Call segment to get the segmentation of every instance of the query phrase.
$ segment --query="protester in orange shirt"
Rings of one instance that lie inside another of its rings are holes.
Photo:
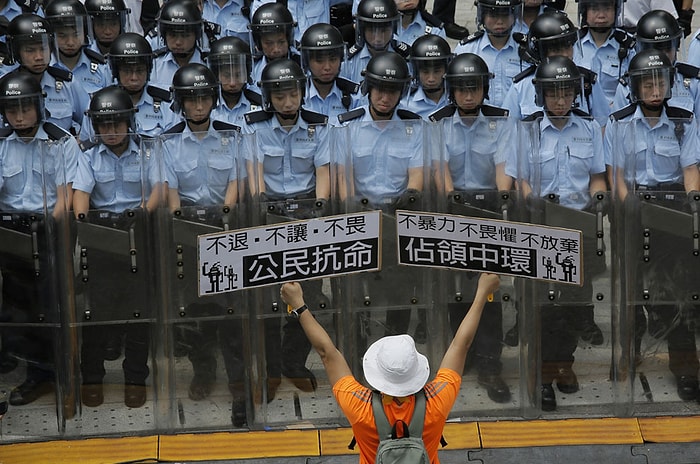
[[[365,387],[355,379],[346,360],[333,343],[329,335],[310,313],[304,301],[301,286],[297,283],[285,283],[281,289],[281,296],[290,309],[290,315],[298,318],[307,337],[320,356],[337,401],[350,423],[360,451],[360,464],[374,464],[379,438],[375,425],[371,397],[375,393],[381,394],[385,413],[390,424],[400,420],[409,423],[415,407],[414,394],[424,389],[426,398],[426,407],[423,434],[423,440],[432,464],[439,464],[438,449],[445,422],[460,389],[463,369],[468,350],[474,338],[487,297],[498,289],[500,282],[499,276],[492,274],[484,274],[480,277],[473,303],[465,316],[444,356],[435,378],[427,383],[430,372],[427,358],[417,351],[413,339],[408,335],[387,336],[378,340],[369,347],[363,358],[364,377],[372,388]]]

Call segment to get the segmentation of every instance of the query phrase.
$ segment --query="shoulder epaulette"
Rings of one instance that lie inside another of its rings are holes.
[[[466,37],[459,42],[460,45],[465,45],[480,39],[480,38],[484,36],[485,32],[484,30],[480,29]]]
[[[12,132],[15,130],[10,127],[1,127],[0,130],[0,136],[1,138],[5,138],[12,134]]]
[[[262,106],[262,99],[261,95],[253,90],[246,87],[243,91],[244,96],[253,104],[257,106]]]
[[[392,49],[398,54],[402,56],[404,59],[408,60],[410,56],[411,52],[411,46],[404,42],[392,39],[391,44]]]
[[[100,53],[99,52],[89,48],[86,47],[83,49],[85,54],[90,60],[91,61],[100,64],[106,64],[106,60],[104,56]]]
[[[676,119],[693,119],[693,112],[690,111],[683,108],[672,106],[666,106],[666,113],[669,118]]]
[[[700,78],[700,68],[687,63],[677,62],[675,65],[676,70],[685,78]]]
[[[613,38],[618,42],[620,46],[625,48],[628,51],[635,45],[635,40],[634,36],[623,29],[619,28],[614,28],[613,33]]]
[[[154,58],[156,58],[164,55],[168,53],[169,49],[167,47],[163,47],[153,51]]]
[[[593,84],[595,84],[597,80],[597,73],[587,68],[581,66],[577,66],[578,69],[580,73],[584,80],[584,83]]]
[[[256,111],[252,111],[245,114],[244,116],[247,124],[253,124],[259,122],[268,120],[273,117],[274,113],[262,110],[258,110]]]
[[[44,130],[51,140],[59,140],[66,136],[70,136],[70,133],[65,130],[59,126],[51,122],[45,122],[42,126]]]
[[[449,104],[439,109],[428,116],[428,119],[433,122],[438,122],[445,118],[450,117],[457,111],[457,106],[453,104]]]
[[[163,133],[164,134],[171,134],[182,133],[186,126],[186,121],[181,121],[170,128]]]
[[[638,104],[631,104],[617,111],[613,112],[610,116],[611,120],[615,120],[616,121],[624,119],[631,115],[635,113]]]
[[[536,66],[532,65],[526,69],[515,76],[513,78],[513,83],[516,83],[534,74],[536,70]]]
[[[482,105],[480,109],[481,109],[481,113],[485,116],[490,117],[507,117],[509,114],[509,110],[499,107],[488,105]]]
[[[328,116],[321,113],[314,112],[301,107],[300,114],[301,118],[308,123],[315,124],[328,124]]]
[[[361,107],[338,115],[338,120],[341,124],[361,117],[365,114],[365,109]]]
[[[421,116],[411,111],[403,109],[398,109],[396,112],[398,117],[403,120],[412,120],[421,119]]]
[[[430,26],[438,28],[444,28],[444,22],[442,21],[436,16],[422,9],[420,13],[426,23]]]
[[[171,102],[172,96],[169,91],[153,85],[148,85],[146,88],[146,93],[156,100],[161,101]]]
[[[226,122],[218,120],[214,120],[212,123],[212,126],[215,130],[220,131],[231,131],[240,132],[241,130],[240,126]]]
[[[93,141],[89,140],[84,140],[86,141],[78,141],[78,145],[80,149],[84,152],[85,152],[97,145],[97,143]]]
[[[531,122],[543,117],[544,116],[544,112],[543,111],[539,111],[524,117],[521,121],[527,122]]]
[[[359,53],[362,49],[362,47],[360,47],[356,44],[354,44],[348,49],[348,53],[347,54],[349,59],[353,57]]]
[[[335,82],[338,87],[342,92],[346,92],[353,95],[358,93],[360,89],[360,84],[345,78],[337,77]]]
[[[582,118],[587,119],[592,119],[591,115],[588,113],[584,111],[579,108],[573,108],[572,111],[572,113]]]
[[[36,13],[39,9],[40,5],[38,1],[32,0],[15,0],[16,4],[21,7],[23,13]]]
[[[53,66],[48,66],[46,71],[53,77],[58,81],[71,82],[73,77],[72,72]]]
[[[145,36],[152,38],[156,38],[159,34],[158,28],[157,25],[148,30],[144,35]]]

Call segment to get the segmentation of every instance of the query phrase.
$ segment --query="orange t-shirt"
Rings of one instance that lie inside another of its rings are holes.
[[[362,385],[352,376],[344,376],[333,387],[333,392],[340,407],[350,422],[360,453],[360,464],[374,464],[376,456],[376,452],[379,445],[379,437],[375,425],[371,398],[372,390]],[[423,434],[423,440],[432,464],[439,464],[438,451],[445,422],[457,397],[461,384],[462,378],[454,371],[450,369],[440,369],[435,378],[424,387],[426,394],[426,409]],[[392,426],[399,419],[409,425],[415,406],[415,399],[412,395],[408,400],[400,404],[396,400],[383,406],[389,422]]]

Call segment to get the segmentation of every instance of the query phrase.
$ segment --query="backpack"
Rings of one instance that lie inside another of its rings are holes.
[[[430,460],[422,438],[426,406],[426,399],[423,390],[415,394],[416,402],[413,417],[408,425],[401,421],[397,421],[392,427],[389,423],[383,408],[381,396],[375,392],[372,396],[372,403],[374,418],[380,441],[377,451],[375,464],[430,464]],[[400,422],[403,426],[405,436],[397,439],[397,426]]]

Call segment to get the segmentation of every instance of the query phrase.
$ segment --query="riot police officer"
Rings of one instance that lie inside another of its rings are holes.
[[[263,109],[246,115],[250,129],[255,131],[259,159],[253,161],[258,166],[248,171],[258,173],[260,209],[266,213],[261,220],[267,223],[296,219],[305,219],[326,215],[330,193],[330,156],[326,115],[313,112],[302,107],[307,86],[307,78],[300,66],[292,60],[282,59],[270,62],[263,70],[259,84],[262,92]],[[281,373],[292,381],[296,387],[303,391],[314,391],[317,386],[315,375],[305,365],[311,346],[299,324],[298,319],[289,316],[283,329],[281,360]],[[267,370],[268,378],[279,376],[274,354],[279,349],[276,343],[279,338],[279,320],[266,318],[266,354],[268,362]],[[328,298],[323,294],[320,280],[304,283],[310,307],[323,309],[328,307]],[[273,308],[279,296],[272,289],[264,289],[263,308]]]
[[[342,70],[342,76],[356,82],[362,82],[362,74],[371,58],[380,52],[389,51],[395,52],[407,60],[410,55],[410,45],[393,38],[397,32],[400,16],[394,0],[363,0],[359,3],[355,19],[355,42],[348,51],[348,67]]]
[[[85,0],[85,7],[91,19],[91,24],[93,39],[92,47],[94,51],[98,52],[104,55],[108,53],[112,42],[121,34],[129,31],[128,27],[130,10],[127,7],[123,0]]]
[[[446,40],[436,35],[427,34],[416,39],[411,48],[410,62],[414,84],[405,106],[409,110],[427,119],[430,114],[447,104],[447,95],[445,91],[444,77],[448,64],[453,56],[449,45]]]
[[[93,94],[87,115],[91,119],[96,138],[94,142],[85,144],[78,162],[78,171],[74,184],[74,213],[79,222],[121,230],[125,227],[134,238],[133,249],[146,251],[143,208],[152,210],[157,202],[159,185],[158,172],[146,157],[142,158],[138,139],[135,135],[134,107],[128,92],[116,86],[110,86]],[[103,380],[105,374],[103,344],[112,331],[123,331],[125,338],[123,367],[124,377],[124,402],[127,407],[140,408],[146,401],[146,380],[150,371],[148,366],[149,348],[149,324],[136,322],[123,324],[124,318],[136,311],[143,313],[148,303],[148,253],[143,253],[139,260],[139,268],[145,271],[143,275],[135,273],[129,247],[117,253],[94,246],[86,246],[84,251],[90,271],[89,278],[81,280],[87,287],[85,294],[90,307],[104,314],[112,314],[109,320],[112,324],[84,326],[81,351],[82,401],[86,406],[97,407],[104,401]],[[78,242],[87,242],[89,231],[78,228]],[[142,179],[146,179],[146,185],[142,185]]]
[[[520,57],[518,53],[518,43],[513,39],[512,31],[520,32],[522,28],[522,0],[478,0],[477,5],[477,16],[478,30],[461,41],[455,48],[455,54],[470,53],[476,54],[483,58],[494,76],[490,84],[489,104],[496,106],[501,106],[508,90],[513,82],[513,78],[523,70]]]
[[[635,309],[635,362],[641,362],[642,337],[647,329],[654,338],[667,339],[670,371],[675,375],[678,396],[686,402],[698,397],[698,360],[694,329],[688,313],[682,307],[689,304],[689,289],[694,288],[697,263],[692,254],[690,219],[686,225],[669,224],[664,228],[657,217],[658,206],[678,211],[688,211],[700,199],[695,192],[700,188],[700,177],[697,166],[697,131],[693,113],[684,108],[673,106],[672,90],[677,84],[674,67],[665,50],[643,49],[631,60],[627,76],[632,104],[612,114],[605,136],[607,163],[615,168],[618,199],[625,205],[624,227],[620,232],[626,239],[623,254],[633,259],[627,265],[627,294]],[[641,215],[641,208],[644,204],[651,212]]]
[[[167,88],[171,85],[173,76],[179,67],[189,63],[203,63],[202,47],[204,38],[202,14],[195,4],[188,0],[172,0],[161,7],[158,19],[158,31],[161,42],[165,45],[165,49],[157,50],[150,81],[159,87]]]
[[[246,125],[244,114],[260,108],[262,103],[260,95],[251,86],[252,59],[249,45],[237,37],[223,37],[213,43],[207,58],[207,64],[217,78],[220,84],[221,96],[220,102],[213,112],[213,118],[231,123],[241,127]]]
[[[570,221],[584,230],[584,241],[595,241],[595,231],[589,234],[583,224],[586,217],[576,213],[591,208],[595,198],[605,199],[606,183],[601,128],[590,116],[575,107],[575,101],[583,98],[582,76],[574,62],[564,56],[553,56],[544,60],[537,68],[533,81],[538,105],[545,110],[526,117],[525,121],[536,121],[535,137],[539,137],[539,143],[532,141],[541,149],[522,153],[527,160],[520,161],[525,170],[518,175],[516,166],[506,166],[506,173],[519,179],[523,193],[531,203],[531,221],[549,224],[550,218],[547,201],[563,206]],[[579,390],[578,378],[572,368],[579,335],[584,336],[593,324],[593,294],[592,277],[604,269],[604,259],[596,253],[596,247],[584,244],[583,286],[579,287],[543,283],[538,285],[537,300],[532,303],[540,306],[542,365],[542,410],[553,411],[557,406],[553,385],[554,381],[562,393],[573,393]]]
[[[67,131],[46,120],[43,91],[39,82],[27,73],[12,73],[0,79],[0,114],[5,124],[0,142],[0,160],[2,184],[0,188],[0,209],[3,213],[2,229],[12,229],[15,240],[19,232],[35,242],[31,256],[4,251],[0,255],[0,267],[2,271],[2,304],[0,320],[15,326],[1,328],[3,355],[3,373],[15,368],[19,359],[26,360],[26,373],[24,382],[10,392],[9,403],[13,405],[26,405],[53,391],[55,364],[52,358],[54,335],[39,322],[56,322],[58,313],[57,290],[54,272],[48,267],[55,259],[55,228],[49,222],[60,221],[68,210],[70,184],[74,178],[78,152],[77,144]]]
[[[436,173],[435,183],[440,194],[448,202],[447,209],[454,214],[477,216],[485,211],[482,216],[509,219],[508,205],[513,179],[505,173],[506,161],[513,161],[515,157],[514,147],[511,142],[515,136],[515,126],[504,109],[484,104],[489,95],[492,76],[483,58],[471,53],[464,53],[456,56],[447,67],[445,77],[450,104],[431,114],[429,120],[441,123],[439,128],[444,138],[444,158]],[[484,314],[472,346],[471,359],[477,367],[479,384],[486,388],[489,398],[498,403],[509,402],[511,397],[509,387],[501,378],[502,328],[502,309],[500,301],[487,302],[488,310]],[[452,299],[447,303],[452,331],[456,332],[458,326],[471,304],[469,301],[456,303]],[[449,280],[455,282],[455,287],[445,287],[452,295],[469,295],[469,287],[474,287],[473,276],[460,273]]]
[[[249,24],[251,49],[254,59],[252,78],[254,82],[259,82],[262,71],[268,63],[278,59],[292,59],[299,62],[298,52],[294,49],[294,29],[296,25],[289,10],[282,3],[267,3],[259,7],[253,15]]]
[[[322,23],[313,25],[304,32],[301,42],[301,65],[308,78],[307,90],[304,101],[305,107],[310,110],[327,115],[331,124],[337,123],[337,116],[357,106],[359,97],[359,84],[339,76],[346,63],[346,50],[342,35],[338,29],[331,25]]]
[[[406,0],[408,1],[397,2],[397,7],[401,16],[397,32],[397,39],[412,46],[416,39],[426,34],[436,35],[444,39],[447,38],[443,23],[440,19],[426,11],[426,0]]]

